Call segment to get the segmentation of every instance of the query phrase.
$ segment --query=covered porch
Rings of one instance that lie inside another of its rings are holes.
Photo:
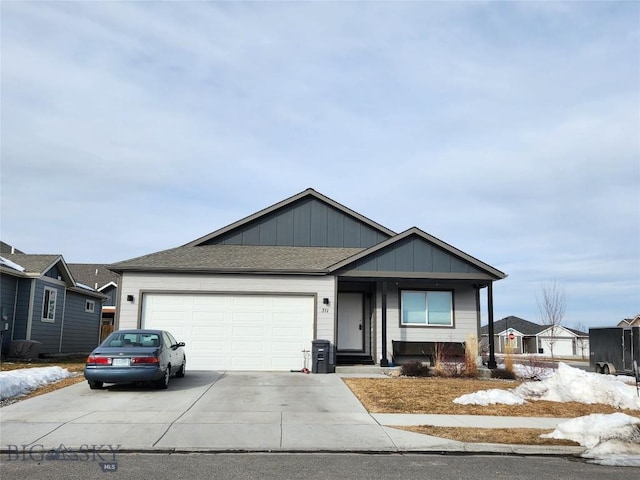
[[[469,340],[480,341],[480,322],[483,312],[491,326],[493,322],[493,281],[486,281],[433,278],[412,278],[392,276],[382,276],[370,278],[343,276],[338,278],[336,298],[336,334],[335,341],[337,365],[377,365],[385,367],[416,359],[434,362],[436,347],[445,348],[448,355],[460,355]],[[489,366],[495,366],[495,348],[491,344]]]

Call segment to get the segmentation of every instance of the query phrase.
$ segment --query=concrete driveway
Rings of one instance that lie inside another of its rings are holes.
[[[188,372],[185,378],[171,380],[168,390],[121,385],[109,387],[99,391],[91,390],[85,382],[7,406],[0,410],[2,450],[12,450],[17,446],[36,446],[44,451],[62,446],[72,449],[96,445],[109,445],[122,451],[387,451],[426,449],[458,443],[383,427],[369,414],[337,375],[306,375],[298,373],[250,372]]]

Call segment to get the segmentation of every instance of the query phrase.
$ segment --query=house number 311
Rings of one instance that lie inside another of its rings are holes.
[[[329,313],[329,308],[327,307],[322,307],[321,309],[321,313]]]

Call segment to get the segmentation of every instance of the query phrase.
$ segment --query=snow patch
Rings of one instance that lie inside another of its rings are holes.
[[[74,375],[67,370],[57,366],[47,367],[29,368],[0,372],[0,400],[18,396],[23,396],[35,389],[50,383],[55,382]]]
[[[640,399],[635,386],[630,384],[624,376],[605,375],[588,372],[560,363],[558,369],[552,374],[543,380],[538,382],[533,381],[527,382],[512,390],[490,390],[464,395],[455,399],[453,403],[486,405],[494,403],[502,403],[514,406],[514,396],[520,398],[523,404],[525,400],[545,400],[557,402],[576,402],[588,404],[605,404],[621,409],[640,410]]]
[[[553,432],[541,435],[542,438],[564,439],[574,441],[588,449],[581,455],[594,463],[613,466],[640,466],[640,419],[621,413],[612,414],[596,414],[575,418],[559,424]]]
[[[476,392],[476,393],[463,395],[453,400],[453,402],[457,404],[468,405],[472,404],[485,406],[493,404],[520,405],[526,403],[524,399],[506,390],[494,389]]]
[[[561,362],[556,372],[545,380],[538,382],[525,382],[512,392],[521,398],[536,400],[545,400],[557,402],[578,402],[588,404],[604,404],[623,409],[640,410],[640,398],[637,394],[636,389],[613,375],[605,375],[588,372],[573,368]]]

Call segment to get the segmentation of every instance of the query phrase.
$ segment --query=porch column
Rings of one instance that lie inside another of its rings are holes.
[[[493,299],[493,293],[492,286],[493,282],[489,282],[488,285],[487,295],[488,321],[489,349],[489,359],[487,365],[489,369],[493,369],[497,368],[497,365],[495,357],[494,332],[494,322]]]
[[[382,338],[381,353],[380,366],[384,367],[388,366],[387,351],[387,282],[383,280],[381,287],[381,305],[382,313],[381,318]]]

